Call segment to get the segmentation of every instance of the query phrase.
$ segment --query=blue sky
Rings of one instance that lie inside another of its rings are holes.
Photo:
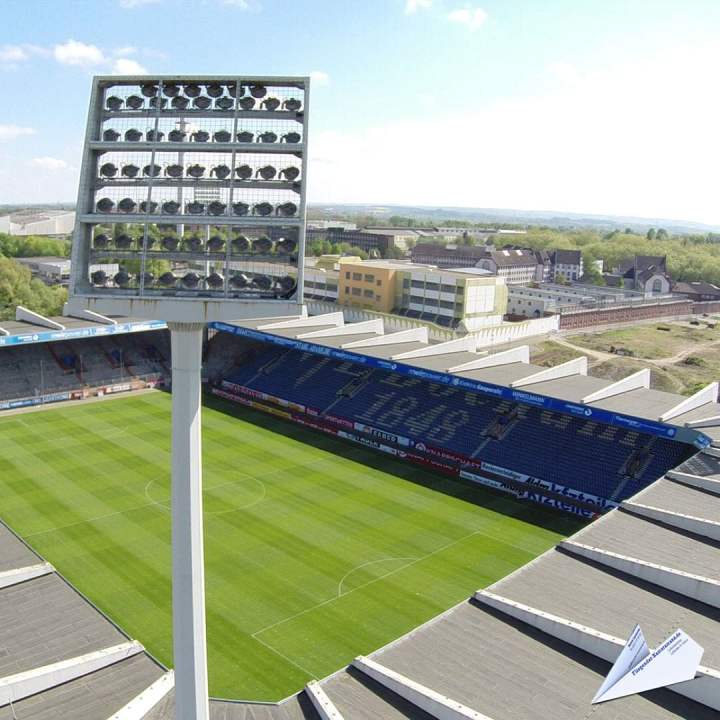
[[[668,217],[720,224],[717,190],[720,53],[720,1],[711,0],[364,0],[4,0],[0,55],[0,202],[74,200],[91,75],[110,72],[271,74],[313,74],[309,199],[320,202],[354,202],[546,209]]]

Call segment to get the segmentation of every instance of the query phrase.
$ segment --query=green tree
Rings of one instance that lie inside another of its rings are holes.
[[[39,280],[31,277],[30,270],[9,258],[0,257],[0,319],[13,319],[15,314],[15,307],[21,305],[35,312],[48,316],[61,314],[63,305],[67,298],[67,291],[64,287],[58,286],[49,287]]]
[[[649,240],[654,240],[656,236],[656,232],[654,228],[650,228],[647,232],[646,237]]]

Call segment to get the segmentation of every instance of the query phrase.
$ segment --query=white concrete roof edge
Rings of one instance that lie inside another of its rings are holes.
[[[575,375],[586,375],[588,359],[585,355],[539,371],[523,378],[514,381],[510,383],[510,387],[515,388],[555,379],[560,379]]]
[[[47,317],[26,308],[22,306],[18,305],[16,309],[15,317],[16,321],[22,321],[37,325],[51,329],[64,331],[67,327]]]
[[[296,336],[296,339],[304,339],[328,337],[349,336],[367,333],[375,333],[381,336],[384,332],[384,325],[382,319],[378,318],[354,323],[347,323],[338,327],[328,328],[302,333]]]
[[[170,670],[159,677],[159,678],[133,698],[123,707],[108,718],[108,720],[142,720],[147,714],[151,710],[174,688],[175,681],[174,676],[174,671]]]
[[[66,302],[63,309],[63,315],[69,317],[86,320],[108,325],[118,325],[117,321],[107,316],[91,310],[87,308],[83,308],[76,310],[69,310],[69,306]]]
[[[644,368],[608,385],[582,398],[581,403],[586,404],[618,395],[640,388],[649,389],[650,385],[650,368]]]
[[[429,336],[428,327],[422,327],[412,328],[395,332],[390,332],[376,338],[370,338],[351,342],[342,345],[342,349],[369,347],[416,342],[429,343]]]
[[[275,322],[270,321],[266,324],[256,327],[260,331],[278,329],[290,329],[298,327],[310,327],[324,325],[333,325],[337,327],[344,325],[344,314],[340,311],[326,314],[305,317],[301,317],[294,319]]]
[[[707,385],[697,392],[677,404],[659,416],[659,420],[663,422],[667,421],[673,418],[709,403],[717,402],[718,398],[718,390],[720,384],[716,381]]]
[[[16,584],[52,573],[56,570],[50,563],[45,562],[34,565],[11,569],[6,571],[0,572],[0,588],[9,587]]]
[[[479,369],[511,364],[519,362],[525,364],[529,364],[530,350],[528,345],[518,346],[518,347],[496,353],[479,353],[483,356],[477,359],[449,368],[448,372],[452,373],[475,369]]]
[[[392,356],[391,360],[398,360],[441,355],[462,351],[475,354],[475,343],[471,335],[465,336],[441,343],[436,344],[415,350],[402,353]]]
[[[341,714],[317,681],[313,680],[306,684],[305,691],[309,698],[313,706],[322,720],[344,720],[343,715]]]

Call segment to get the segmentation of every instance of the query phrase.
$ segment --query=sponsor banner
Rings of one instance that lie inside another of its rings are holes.
[[[71,396],[69,392],[48,394],[43,396],[24,398],[0,402],[0,410],[13,409],[69,400]]]
[[[392,455],[400,457],[404,457],[405,453],[401,450],[372,439],[350,433],[345,430],[337,430],[337,436],[380,451]]]
[[[121,323],[114,325],[70,329],[62,331],[54,330],[48,330],[25,334],[8,336],[0,335],[0,346],[23,345],[101,336],[164,329],[168,326],[162,321],[146,321],[141,323]]]
[[[506,485],[500,481],[472,473],[466,470],[460,470],[459,477],[508,493],[517,497],[521,495],[518,491]]]
[[[242,404],[249,407],[262,410],[272,415],[286,419],[291,419],[292,417],[291,413],[287,411],[272,407],[267,405],[263,405],[243,396],[228,392],[218,388],[213,388],[212,393],[225,399]]]
[[[123,392],[131,390],[132,388],[131,384],[127,383],[125,384],[118,384],[105,388],[105,393],[112,393]]]
[[[352,425],[354,429],[377,438],[403,446],[409,446],[413,443],[409,438],[379,429],[372,426],[357,422],[353,422]]]
[[[505,399],[548,410],[592,419],[598,422],[673,440],[690,443],[705,442],[711,442],[704,434],[690,428],[681,428],[628,415],[614,413],[597,407],[589,407],[517,389],[492,384],[441,372],[413,367],[402,363],[389,362],[348,351],[327,347],[313,343],[278,336],[221,322],[214,322],[209,325],[214,329],[291,349],[371,367],[387,370],[445,385],[478,392],[498,398]]]
[[[269,394],[227,381],[222,381],[222,386],[234,393],[238,393],[250,397],[266,402],[272,403],[301,413],[309,412],[312,410],[301,404],[297,403]],[[316,411],[311,414],[318,414]]]

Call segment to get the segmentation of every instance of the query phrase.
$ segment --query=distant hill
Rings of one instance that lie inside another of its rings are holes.
[[[371,214],[377,216],[379,220],[395,215],[406,216],[426,220],[440,225],[449,220],[458,220],[491,225],[497,223],[528,225],[545,225],[556,228],[567,228],[612,230],[630,228],[637,232],[645,232],[651,228],[663,228],[672,233],[688,234],[697,233],[720,232],[720,226],[688,221],[663,218],[646,218],[638,217],[572,213],[568,212],[535,210],[531,211],[495,208],[430,207],[425,206],[344,204],[310,204],[311,209],[326,214]]]

